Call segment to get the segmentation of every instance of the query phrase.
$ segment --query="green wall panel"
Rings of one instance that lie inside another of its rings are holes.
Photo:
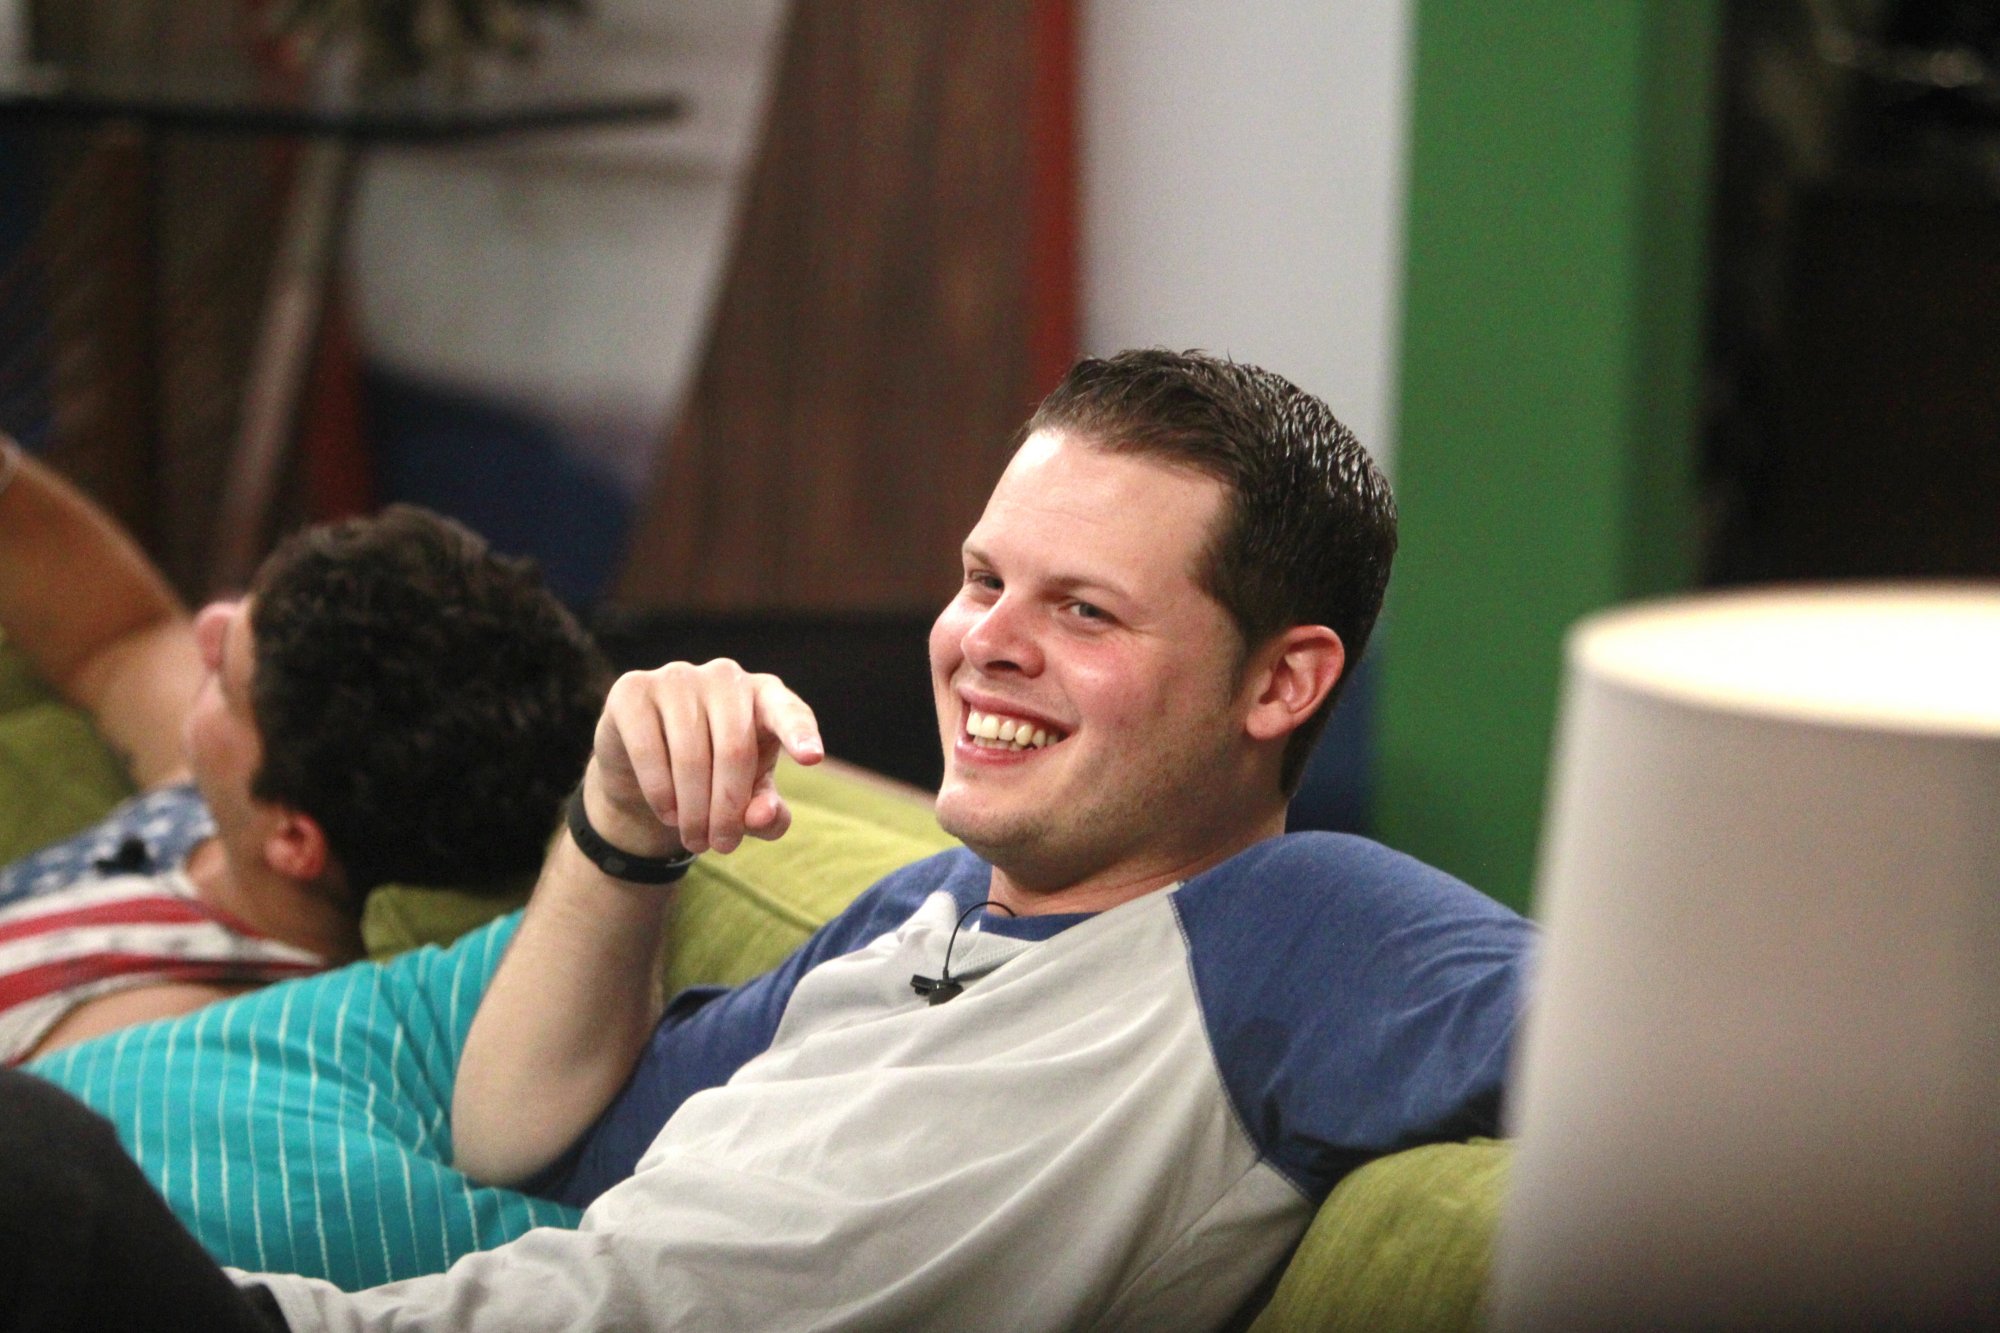
[[[1614,602],[1687,585],[1692,567],[1692,469],[1717,5],[1711,0],[1599,3],[1422,1],[1417,9],[1402,380],[1396,471],[1404,539],[1385,620],[1377,811],[1383,837],[1518,906],[1528,905],[1557,690],[1561,634],[1581,614]]]

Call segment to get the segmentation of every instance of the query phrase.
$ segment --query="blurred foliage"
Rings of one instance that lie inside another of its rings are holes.
[[[272,13],[278,30],[299,40],[308,59],[328,48],[352,43],[365,76],[395,78],[441,70],[462,71],[473,58],[492,52],[522,58],[534,53],[539,17],[553,13],[580,19],[587,11],[588,0],[279,0]]]

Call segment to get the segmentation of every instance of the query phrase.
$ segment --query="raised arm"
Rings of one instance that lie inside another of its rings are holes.
[[[451,1115],[459,1169],[491,1183],[517,1183],[556,1159],[595,1121],[626,1081],[662,1011],[654,968],[665,925],[669,889],[616,880],[590,861],[565,831],[549,856],[521,926],[473,1021],[458,1072]],[[722,659],[698,667],[682,663],[621,677],[610,691],[582,787],[587,822],[610,845],[641,858],[736,849],[743,837],[777,838],[790,826],[790,815],[771,778],[780,751],[808,765],[824,753],[813,712],[775,677],[748,673]]]
[[[134,781],[143,788],[161,785],[185,775],[181,730],[202,680],[202,664],[186,608],[129,535],[83,494],[0,435],[0,601],[0,628],[42,676],[65,697],[90,713],[103,737],[124,756]]]

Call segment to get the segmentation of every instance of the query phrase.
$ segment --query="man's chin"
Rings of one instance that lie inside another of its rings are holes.
[[[945,832],[970,846],[978,839],[981,820],[965,808],[967,803],[962,792],[956,792],[949,779],[941,788],[934,807],[936,819]]]
[[[988,865],[1007,878],[1017,890],[1052,892],[1080,882],[1091,863],[1091,848],[1077,845],[1072,831],[1045,821],[1026,817],[1002,818],[997,812],[985,811],[977,818],[963,811],[948,815],[941,803],[939,824]]]
[[[1031,822],[1017,813],[998,810],[947,783],[937,800],[936,815],[940,827],[987,861],[994,862],[1010,848],[1032,841]]]

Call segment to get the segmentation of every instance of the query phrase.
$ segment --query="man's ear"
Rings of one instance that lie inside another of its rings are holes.
[[[1265,645],[1253,662],[1251,706],[1244,725],[1251,736],[1258,740],[1278,740],[1288,735],[1315,715],[1342,676],[1345,668],[1345,648],[1337,633],[1325,626],[1300,625],[1281,632]]]
[[[272,821],[266,831],[263,843],[264,857],[271,869],[292,880],[309,883],[320,879],[329,867],[330,847],[322,826],[311,815],[286,807],[271,807]]]

